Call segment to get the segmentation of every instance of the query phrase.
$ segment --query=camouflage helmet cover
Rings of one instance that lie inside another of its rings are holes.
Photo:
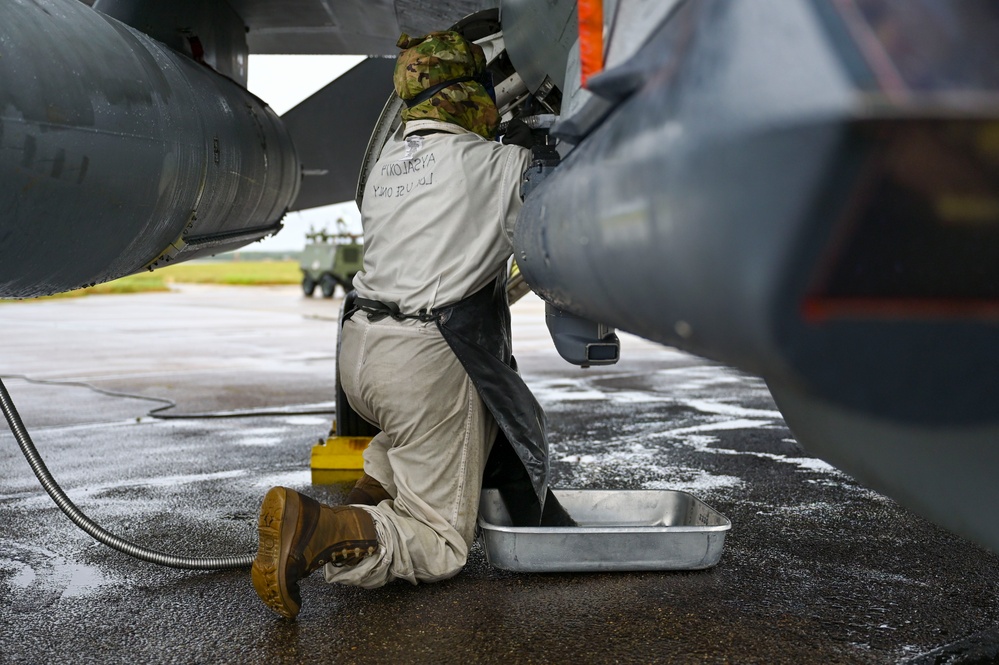
[[[428,89],[458,79],[479,77],[485,71],[486,61],[481,47],[468,41],[457,32],[447,31],[430,33],[413,39],[403,33],[396,45],[404,50],[398,57],[393,78],[396,93],[404,100],[411,100]],[[447,85],[427,99],[402,110],[402,120],[431,119],[454,123],[489,139],[493,138],[499,121],[499,114],[494,102],[481,83],[472,79]]]

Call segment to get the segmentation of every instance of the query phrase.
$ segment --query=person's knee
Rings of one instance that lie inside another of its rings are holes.
[[[456,576],[465,566],[467,557],[462,557],[460,559],[453,559],[449,557],[446,561],[442,561],[440,566],[436,566],[431,570],[416,570],[416,579],[422,583],[428,583],[439,582]]]
[[[438,534],[439,540],[436,547],[427,547],[419,558],[414,557],[412,561],[414,576],[418,582],[427,583],[442,581],[455,576],[463,569],[467,561],[469,550],[465,543],[457,538],[458,534],[452,531],[449,535]]]

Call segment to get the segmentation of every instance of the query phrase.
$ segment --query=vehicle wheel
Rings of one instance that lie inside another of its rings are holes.
[[[322,275],[320,282],[323,298],[332,298],[334,294],[337,284],[336,280],[329,272]]]
[[[308,297],[312,296],[315,290],[316,286],[316,282],[309,275],[305,275],[303,279],[301,284],[304,295]]]

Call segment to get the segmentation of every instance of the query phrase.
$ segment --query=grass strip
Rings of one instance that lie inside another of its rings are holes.
[[[199,261],[177,264],[149,272],[139,273],[90,287],[38,298],[24,299],[29,301],[97,295],[157,292],[169,291],[170,283],[181,283],[256,286],[300,284],[301,274],[297,261],[283,261],[237,261],[215,262]],[[0,300],[0,302],[15,302]]]

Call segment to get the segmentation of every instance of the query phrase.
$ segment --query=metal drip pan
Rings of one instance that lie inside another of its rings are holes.
[[[522,572],[575,572],[697,570],[715,566],[721,557],[726,534],[732,523],[724,516],[689,493],[664,490],[553,490],[565,509],[579,525],[575,527],[514,527],[497,490],[487,489],[482,491],[478,524],[488,563],[500,569]]]

